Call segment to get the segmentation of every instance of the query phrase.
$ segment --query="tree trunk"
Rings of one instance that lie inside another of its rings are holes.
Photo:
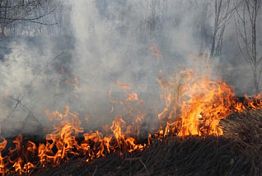
[[[257,35],[256,33],[257,13],[257,5],[258,5],[256,0],[254,1],[255,5],[254,3],[254,8],[252,16],[253,17],[251,21],[252,29],[252,37],[251,35],[252,39],[251,38],[252,42],[252,55],[254,62],[254,86],[256,95],[258,92],[259,94],[259,80],[260,82],[259,77],[257,72],[259,65],[257,64],[259,64],[257,60],[257,50],[256,46],[257,48],[256,39]]]
[[[254,89],[255,92],[253,93],[258,94],[259,92],[259,79],[257,71],[257,66],[255,66],[255,68],[253,70],[253,75],[254,87],[255,91]]]
[[[5,36],[5,27],[2,23],[1,28],[1,35],[4,36]]]

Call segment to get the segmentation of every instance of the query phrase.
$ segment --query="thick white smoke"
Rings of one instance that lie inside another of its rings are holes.
[[[1,121],[5,123],[5,129],[23,127],[13,127],[12,124],[22,124],[29,114],[35,117],[45,127],[50,125],[45,118],[45,110],[61,110],[65,105],[69,105],[73,111],[79,112],[82,117],[87,119],[88,125],[94,123],[99,124],[109,120],[116,114],[110,114],[111,106],[108,94],[109,90],[121,94],[121,90],[116,86],[116,82],[128,83],[145,101],[146,109],[156,109],[162,106],[159,100],[159,87],[156,80],[159,75],[171,74],[181,69],[189,67],[202,68],[203,61],[194,60],[198,54],[202,54],[209,50],[210,46],[203,43],[203,37],[200,33],[202,19],[207,23],[206,27],[212,29],[213,21],[213,16],[208,15],[209,18],[203,19],[203,4],[207,1],[201,1],[167,0],[128,0],[124,1],[118,0],[66,0],[64,6],[68,9],[65,14],[61,33],[54,35],[44,32],[39,36],[28,37],[8,41],[6,45],[10,48],[10,52],[6,52],[0,66],[1,90],[2,94],[0,98]],[[231,69],[234,64],[223,58],[228,56],[232,58],[238,53],[237,47],[231,47],[235,50],[230,52],[227,46],[221,58],[215,58],[212,64]],[[229,26],[225,34],[225,46],[231,45],[229,40],[233,35],[233,27]],[[235,78],[232,82],[238,85],[243,85],[243,81]],[[203,34],[209,41],[211,33],[207,32]],[[251,81],[244,81],[247,85]],[[228,72],[232,74],[233,70]]]

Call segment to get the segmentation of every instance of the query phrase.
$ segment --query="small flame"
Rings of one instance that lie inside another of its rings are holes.
[[[6,159],[2,156],[2,151],[6,148],[7,142],[7,140],[6,139],[2,139],[4,140],[0,142],[0,173],[1,175],[5,175],[6,171],[7,173],[5,162],[4,160]]]

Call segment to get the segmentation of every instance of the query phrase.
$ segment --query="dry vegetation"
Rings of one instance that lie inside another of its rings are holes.
[[[85,160],[78,159],[69,161],[56,168],[45,168],[37,171],[32,175],[43,176],[50,176],[93,175],[108,175],[112,176],[123,175],[194,175],[230,175],[234,176],[239,175],[248,175],[253,176],[262,174],[262,115],[262,111],[251,111],[253,112],[248,112],[233,114],[221,123],[224,130],[224,136],[220,137],[207,137],[203,138],[199,137],[188,137],[184,139],[178,138],[170,138],[165,141],[160,142],[156,142],[146,150],[140,153],[130,154],[124,156],[120,156],[116,154],[96,160],[88,164],[83,161]]]

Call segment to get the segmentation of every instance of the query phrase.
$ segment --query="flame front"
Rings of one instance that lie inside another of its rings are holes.
[[[217,136],[223,135],[223,131],[219,126],[220,120],[227,117],[230,113],[243,111],[247,109],[262,109],[261,95],[251,98],[246,96],[243,101],[238,101],[231,87],[224,82],[213,80],[206,76],[196,75],[191,71],[186,70],[170,81],[159,79],[160,84],[163,89],[163,96],[165,101],[165,105],[162,112],[157,115],[161,125],[154,133],[148,135],[146,142],[140,144],[136,137],[139,134],[144,115],[141,111],[136,111],[130,107],[128,103],[133,103],[137,102],[140,107],[144,103],[140,98],[138,93],[133,91],[128,84],[120,83],[116,83],[127,92],[126,100],[121,101],[121,103],[128,106],[129,115],[135,113],[133,122],[127,123],[122,116],[117,116],[107,130],[84,132],[80,125],[78,114],[69,111],[69,107],[65,107],[64,112],[57,112],[47,113],[49,119],[55,124],[52,132],[46,135],[44,143],[36,143],[32,141],[25,141],[22,136],[17,136],[10,145],[12,147],[7,147],[8,143],[7,139],[2,139],[0,143],[0,174],[3,175],[14,173],[21,175],[29,174],[37,166],[45,167],[50,166],[56,166],[69,159],[73,156],[84,158],[88,162],[101,157],[105,157],[111,153],[117,153],[121,154],[142,151],[152,143],[152,139],[161,140],[165,137],[171,135],[181,137],[192,135],[202,136],[213,135]]]
[[[261,109],[262,107],[261,95],[255,96],[253,99],[246,96],[243,101],[239,102],[236,97],[233,90],[229,85],[222,81],[210,79],[207,75],[196,75],[192,70],[185,70],[169,82],[161,78],[159,81],[164,91],[165,106],[162,112],[158,114],[159,119],[167,121],[165,125],[165,129],[164,136],[174,132],[180,137],[192,135],[202,136],[213,135],[218,136],[223,135],[223,131],[219,126],[220,120],[226,117],[233,112],[241,112],[247,109]]]

